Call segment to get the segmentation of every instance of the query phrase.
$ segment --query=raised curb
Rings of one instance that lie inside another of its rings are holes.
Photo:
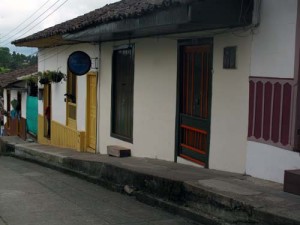
[[[25,144],[29,142],[24,141],[18,137],[16,136],[3,136],[1,137],[0,146],[0,156],[3,155],[11,155],[11,153],[14,153],[15,149],[15,145],[20,144]]]
[[[12,144],[14,147],[14,152],[10,152],[11,156],[37,163],[67,173],[78,176],[91,182],[96,183],[118,192],[124,192],[124,187],[127,186],[134,190],[132,194],[140,201],[155,206],[162,208],[170,212],[184,216],[204,224],[214,224],[218,225],[237,224],[244,225],[249,224],[300,225],[300,221],[294,218],[290,218],[275,213],[260,205],[255,203],[251,204],[247,201],[240,200],[237,196],[218,193],[204,187],[195,184],[195,181],[183,181],[150,174],[125,168],[106,162],[93,161],[80,159],[67,154],[63,154],[40,151],[33,148],[36,146],[42,146],[37,144]],[[4,143],[0,141],[0,147]]]

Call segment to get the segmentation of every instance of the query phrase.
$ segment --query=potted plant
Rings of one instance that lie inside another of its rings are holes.
[[[46,84],[50,83],[51,79],[50,81],[50,75],[49,71],[44,71],[46,72],[41,73],[43,72],[39,72],[39,83],[42,84]]]
[[[51,73],[51,79],[52,81],[57,83],[61,81],[65,76],[63,73],[59,71],[54,71],[56,72]]]
[[[46,70],[48,71],[40,72],[39,73],[39,82],[42,84],[47,84],[51,82],[55,82],[56,83],[60,82],[64,77],[65,79],[65,74],[61,73],[63,72],[57,71],[52,71]]]
[[[38,80],[38,76],[34,75],[29,76],[26,80],[27,80],[27,84],[30,86],[35,85],[37,85]]]
[[[26,81],[29,86],[32,85],[36,85],[38,81],[39,75],[39,73],[35,73],[37,74],[33,74],[28,76],[24,76],[19,79],[25,81]]]

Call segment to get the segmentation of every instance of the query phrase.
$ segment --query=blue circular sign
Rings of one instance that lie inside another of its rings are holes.
[[[71,72],[76,75],[80,76],[85,74],[90,70],[91,66],[91,60],[89,56],[89,55],[84,52],[80,51],[75,51],[69,56],[68,61],[68,67]]]

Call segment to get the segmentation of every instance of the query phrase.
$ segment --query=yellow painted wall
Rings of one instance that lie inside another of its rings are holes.
[[[68,148],[75,149],[82,152],[86,150],[85,141],[85,132],[81,132],[66,126],[54,121],[51,121],[51,139],[45,138],[43,133],[44,129],[44,117],[40,115],[38,117],[38,141],[40,144],[53,145],[55,146]]]
[[[51,143],[51,141],[47,138],[44,137],[44,117],[40,115],[38,115],[38,143],[48,145],[52,144]]]

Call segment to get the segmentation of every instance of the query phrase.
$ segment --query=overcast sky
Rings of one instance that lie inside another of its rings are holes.
[[[118,1],[119,0],[1,0],[0,9],[0,47],[9,47],[13,51],[14,51],[26,54],[30,54],[36,51],[35,49],[23,48],[16,47],[9,44],[12,41],[29,35],[54,25],[86,13],[110,3]],[[52,15],[47,16],[52,13]]]

